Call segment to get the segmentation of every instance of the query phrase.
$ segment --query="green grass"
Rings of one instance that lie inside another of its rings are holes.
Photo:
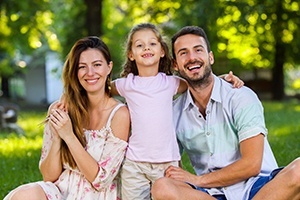
[[[19,136],[13,133],[0,133],[0,178],[1,182],[0,193],[0,200],[8,193],[7,192],[21,184],[39,180],[42,178],[38,169],[38,163],[40,155],[40,150],[42,142],[42,138],[43,126],[39,126],[46,114],[46,109],[37,111],[31,110],[21,111],[18,123],[26,132],[26,136]],[[279,165],[286,165],[300,155],[299,149],[300,133],[300,106],[299,101],[277,102],[270,102],[264,101],[266,123],[269,131],[268,137],[272,148]],[[183,167],[192,172],[192,168],[186,155],[183,155]]]
[[[18,123],[26,132],[26,136],[19,136],[13,133],[0,132],[0,176],[1,183],[0,192],[0,200],[12,189],[18,186],[18,185],[33,181],[41,180],[41,176],[38,169],[38,163],[40,155],[40,151],[42,142],[43,126],[38,125],[42,122],[46,114],[46,110],[42,111],[31,111],[21,112],[19,116]]]

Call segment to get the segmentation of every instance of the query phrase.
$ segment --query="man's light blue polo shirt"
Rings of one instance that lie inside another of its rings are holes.
[[[271,149],[267,140],[267,130],[265,126],[263,107],[257,96],[253,91],[246,87],[238,89],[232,88],[232,85],[220,78],[214,76],[214,85],[210,101],[207,106],[206,111],[206,120],[202,115],[194,103],[190,92],[188,91],[183,94],[174,101],[174,119],[178,141],[181,151],[184,150],[189,156],[195,171],[197,175],[205,174],[222,168],[238,160],[241,156],[239,148],[239,143],[245,140],[261,133],[265,135],[264,153],[261,170],[259,176],[268,175],[273,169],[277,168],[277,164]],[[238,200],[247,199],[251,187],[258,177],[253,177],[245,181],[223,188],[209,189],[210,194],[224,194],[230,200]]]

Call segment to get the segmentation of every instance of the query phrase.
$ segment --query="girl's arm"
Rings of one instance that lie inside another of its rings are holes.
[[[114,96],[120,96],[116,88],[116,86],[115,81],[112,81],[111,84],[111,95]]]
[[[185,92],[188,88],[187,82],[182,78],[178,77],[180,80],[179,86],[177,92],[177,94],[181,94]]]

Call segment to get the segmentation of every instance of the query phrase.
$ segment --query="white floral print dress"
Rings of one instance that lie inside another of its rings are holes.
[[[123,160],[128,143],[114,136],[110,127],[111,120],[115,113],[123,104],[118,104],[112,111],[108,119],[106,126],[99,130],[85,130],[84,132],[86,137],[87,143],[86,151],[98,162],[99,168],[98,174],[92,183],[88,182],[78,169],[71,169],[68,165],[64,165],[64,170],[57,181],[55,183],[49,182],[38,182],[45,192],[49,200],[120,200],[120,188],[119,169]],[[40,162],[44,160],[47,155],[51,145],[51,135],[49,129],[45,128],[41,159]]]

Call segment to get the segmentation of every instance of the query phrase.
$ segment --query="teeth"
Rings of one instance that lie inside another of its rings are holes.
[[[147,57],[151,57],[153,55],[149,53],[150,54],[145,54],[141,57],[145,57],[143,58]]]
[[[93,80],[89,79],[91,80],[85,80],[89,83],[94,83],[98,80],[96,79],[91,79]]]
[[[195,66],[188,67],[189,71],[190,70],[196,69],[201,67],[198,65],[197,65]]]

